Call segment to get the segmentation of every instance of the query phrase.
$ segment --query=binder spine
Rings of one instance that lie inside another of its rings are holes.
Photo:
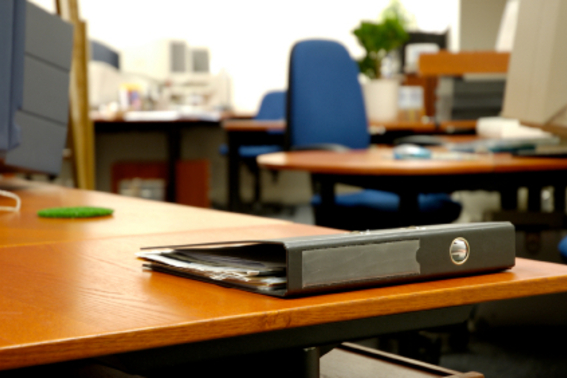
[[[515,234],[513,225],[506,222],[419,227],[413,228],[344,235],[326,240],[318,239],[284,243],[287,250],[287,261],[288,283],[286,295],[304,294],[310,292],[319,292],[353,287],[405,282],[471,274],[488,271],[495,271],[510,268],[515,264]]]

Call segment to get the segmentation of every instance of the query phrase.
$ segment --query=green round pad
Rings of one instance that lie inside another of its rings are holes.
[[[37,215],[41,217],[58,218],[85,218],[94,217],[107,216],[112,214],[114,210],[112,209],[97,207],[59,207],[57,208],[49,208],[38,211]]]

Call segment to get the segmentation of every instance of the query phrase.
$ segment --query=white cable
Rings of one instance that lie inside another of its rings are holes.
[[[17,202],[15,206],[0,206],[0,211],[6,211],[17,212],[20,210],[21,204],[21,200],[19,196],[13,193],[4,190],[0,190],[0,196],[8,197],[13,199]]]

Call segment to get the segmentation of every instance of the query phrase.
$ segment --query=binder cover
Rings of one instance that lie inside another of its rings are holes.
[[[357,288],[468,275],[503,270],[513,267],[515,263],[515,237],[514,226],[508,222],[486,222],[488,223],[454,224],[347,233],[341,234],[262,240],[245,240],[230,242],[155,247],[143,248],[137,256],[148,261],[143,267],[150,270],[172,274],[264,294],[283,297],[296,296]]]

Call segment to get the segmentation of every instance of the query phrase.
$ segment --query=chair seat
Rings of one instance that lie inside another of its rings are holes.
[[[239,156],[244,159],[248,159],[255,158],[260,155],[270,153],[278,152],[282,151],[282,147],[277,145],[253,145],[249,146],[239,146]],[[222,144],[219,148],[219,153],[222,155],[228,155],[228,147],[226,144]]]
[[[394,193],[369,189],[357,192],[344,194],[336,196],[335,201],[337,206],[349,208],[369,208],[380,212],[389,213],[397,213],[399,206],[399,196]],[[435,213],[443,219],[443,223],[448,223],[453,221],[458,218],[462,208],[461,204],[451,199],[449,195],[442,193],[436,193],[434,194],[419,194],[418,200],[419,208],[419,212],[424,214]],[[312,206],[319,206],[321,202],[320,196],[316,195],[312,197]]]

